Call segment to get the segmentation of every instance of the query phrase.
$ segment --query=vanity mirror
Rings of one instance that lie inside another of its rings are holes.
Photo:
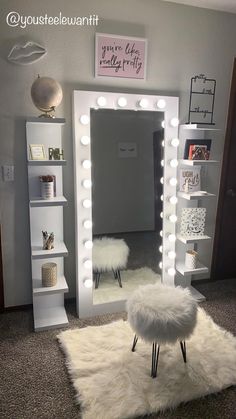
[[[73,100],[74,128],[74,160],[75,172],[77,267],[77,311],[80,318],[104,313],[124,310],[126,298],[138,285],[152,283],[161,275],[162,282],[174,284],[175,268],[176,181],[178,134],[178,98],[148,95],[79,91],[75,91]]]

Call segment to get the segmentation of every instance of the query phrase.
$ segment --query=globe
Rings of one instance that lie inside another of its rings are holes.
[[[63,96],[62,90],[60,84],[55,80],[49,77],[42,77],[38,76],[38,77],[33,83],[31,89],[31,94],[32,100],[34,104],[40,111],[45,112],[39,117],[56,117],[51,113],[54,112],[56,107],[59,106],[62,100]]]

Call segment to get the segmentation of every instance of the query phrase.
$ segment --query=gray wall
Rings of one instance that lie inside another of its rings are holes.
[[[67,121],[64,146],[65,154],[69,163],[64,172],[64,185],[69,204],[65,211],[65,237],[70,255],[66,261],[66,274],[70,289],[70,296],[74,296],[75,284],[74,220],[71,113],[71,98],[73,89],[110,90],[167,94],[180,96],[180,118],[185,123],[187,113],[190,76],[202,73],[217,79],[217,88],[215,114],[215,122],[224,130],[226,118],[233,58],[236,53],[236,16],[229,14],[163,2],[156,0],[128,0],[124,3],[113,0],[80,0],[40,2],[35,0],[1,0],[0,49],[0,78],[1,82],[0,121],[0,139],[1,145],[0,164],[14,164],[16,178],[13,184],[0,182],[1,203],[0,212],[2,226],[3,244],[5,298],[6,306],[31,303],[30,259],[28,215],[26,159],[25,154],[25,117],[39,114],[32,104],[30,96],[30,87],[37,74],[51,76],[61,83],[64,94],[63,104],[57,109],[57,117],[64,116]],[[94,35],[96,31],[145,37],[148,39],[147,80],[101,79],[94,79]],[[25,29],[8,27],[5,22],[5,16],[13,10],[25,15],[58,15],[60,10],[64,16],[99,14],[100,24],[98,28],[88,27],[30,26]],[[6,57],[13,45],[20,39],[30,39],[45,45],[48,50],[47,56],[37,63],[27,66],[17,66],[7,62]],[[222,151],[224,135],[223,131],[216,146],[218,152]],[[218,182],[215,177],[212,182]]]
[[[91,143],[93,198],[93,234],[100,234],[154,230],[154,167],[153,144],[153,134],[157,129],[161,129],[161,123],[165,115],[161,112],[111,110],[92,110],[91,115]],[[137,157],[119,157],[119,143],[134,143],[137,148]],[[161,161],[161,156],[157,159]]]

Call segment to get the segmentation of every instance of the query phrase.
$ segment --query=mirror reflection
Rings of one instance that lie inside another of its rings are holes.
[[[163,170],[161,163],[163,150],[162,143],[164,132],[161,124],[164,119],[164,112],[103,109],[91,109],[90,115],[91,125],[92,194],[93,248],[93,277],[94,281],[93,304],[100,304],[112,301],[125,300],[140,285],[156,282],[160,277],[160,269],[159,264],[162,258],[159,248],[163,242],[160,233],[162,229],[162,220],[160,216],[162,209],[162,185],[160,181],[163,175]]]

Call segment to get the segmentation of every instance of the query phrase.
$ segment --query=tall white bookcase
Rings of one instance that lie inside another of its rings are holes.
[[[191,285],[192,277],[198,275],[207,274],[209,271],[209,267],[199,262],[196,268],[191,270],[185,267],[185,256],[186,250],[193,250],[198,251],[203,243],[211,241],[212,237],[207,234],[201,236],[185,237],[177,233],[177,237],[176,252],[177,256],[176,263],[176,272],[183,278],[180,281],[181,285],[188,287],[195,298],[199,301],[204,301],[206,298]],[[181,213],[183,208],[194,207],[204,207],[206,200],[215,199],[216,195],[207,190],[205,194],[197,193],[191,193],[179,192],[177,193],[178,199],[178,219],[181,220]],[[210,133],[211,139],[215,132],[221,130],[210,127],[203,127],[197,124],[180,125],[180,140],[181,140],[179,153],[183,156],[184,148],[186,139],[205,139],[206,133]],[[220,162],[212,159],[206,160],[189,160],[179,159],[179,168],[184,168],[200,165],[205,177],[207,178],[208,169],[209,169]],[[205,179],[206,187],[207,185],[207,179]]]
[[[68,320],[64,306],[64,293],[68,292],[68,288],[64,273],[64,257],[69,255],[63,239],[63,206],[67,204],[67,200],[63,195],[63,167],[67,162],[64,160],[48,160],[48,151],[49,147],[56,148],[62,148],[62,128],[65,123],[64,119],[56,119],[28,118],[26,122],[26,130],[28,177],[29,205],[31,252],[32,282],[34,323],[35,331],[45,330],[51,328],[60,327],[67,324]],[[54,175],[56,180],[56,194],[54,198],[49,200],[45,200],[41,198],[39,177],[42,175]],[[54,261],[57,265],[57,285],[50,287],[42,287],[41,270],[42,264]],[[32,160],[30,153],[30,144],[43,144],[46,154],[46,160]],[[50,250],[43,250],[42,231],[53,232],[55,237],[54,249]]]

